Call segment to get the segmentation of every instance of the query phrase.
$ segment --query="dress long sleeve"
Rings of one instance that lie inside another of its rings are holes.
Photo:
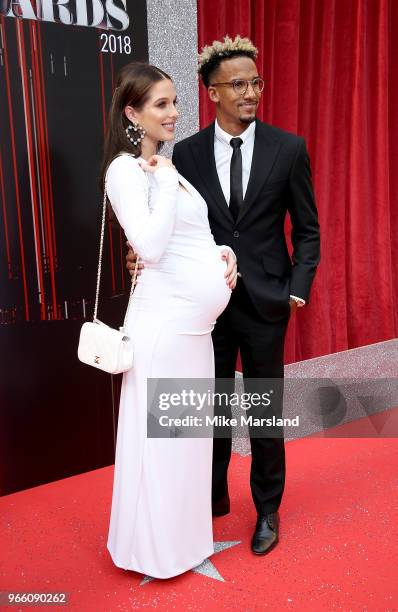
[[[148,179],[135,158],[125,155],[121,155],[110,164],[106,175],[108,197],[119,222],[122,227],[131,246],[144,262],[155,263],[159,261],[166,248],[174,227],[176,211],[176,204],[178,188],[178,176],[176,171],[167,167],[162,167],[155,171],[154,176],[158,187],[149,207],[149,190]]]

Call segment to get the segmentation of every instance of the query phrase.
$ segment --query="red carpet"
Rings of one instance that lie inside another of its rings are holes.
[[[255,516],[248,485],[250,458],[234,455],[231,472],[232,514],[214,520],[214,541],[241,541],[241,543],[216,554],[211,559],[224,581],[191,572],[167,581],[153,581],[141,586],[142,576],[113,567],[106,549],[106,541],[113,469],[106,468],[0,498],[1,532],[1,549],[0,590],[53,592],[66,591],[70,593],[70,605],[54,608],[92,612],[141,609],[178,610],[217,610],[232,609],[249,611],[264,610],[301,610],[390,611],[398,609],[397,552],[398,499],[397,486],[398,444],[396,439],[302,439],[287,444],[288,481],[281,513],[281,537],[279,546],[267,557],[256,557],[250,553],[249,544]]]

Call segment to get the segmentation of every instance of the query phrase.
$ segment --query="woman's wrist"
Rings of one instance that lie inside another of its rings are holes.
[[[169,166],[162,166],[157,168],[153,174],[158,184],[159,183],[166,183],[174,182],[178,185],[178,176],[177,171],[173,168]]]

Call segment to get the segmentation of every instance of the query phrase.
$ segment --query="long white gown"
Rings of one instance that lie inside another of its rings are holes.
[[[172,168],[160,168],[153,174],[146,175],[132,156],[124,154],[112,161],[107,172],[108,197],[129,241],[146,265],[137,283],[126,326],[134,346],[134,367],[123,376],[120,404],[112,504],[108,544],[108,548],[115,565],[157,578],[168,578],[182,573],[198,565],[213,553],[211,498],[212,438],[147,438],[147,378],[214,378],[214,360],[211,333],[216,320],[228,303],[231,294],[224,277],[226,266],[210,231],[206,203],[195,189]]]

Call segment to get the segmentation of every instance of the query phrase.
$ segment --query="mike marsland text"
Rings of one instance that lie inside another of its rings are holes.
[[[224,416],[213,416],[207,415],[204,417],[189,415],[180,418],[161,415],[159,418],[159,424],[164,427],[207,427],[211,426],[220,427],[238,426],[238,422],[240,426],[261,427],[299,427],[299,415],[292,418],[279,418],[274,416],[265,418],[260,418],[249,415],[240,415],[239,419],[234,417],[228,418]]]

